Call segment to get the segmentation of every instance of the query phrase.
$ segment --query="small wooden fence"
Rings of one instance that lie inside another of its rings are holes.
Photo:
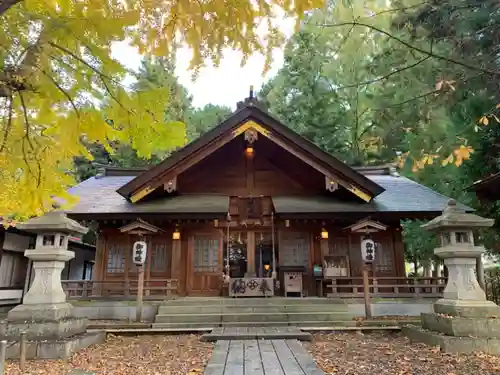
[[[114,298],[119,299],[136,298],[138,286],[137,280],[108,280],[104,281],[96,280],[63,280],[62,285],[68,299],[107,299]],[[177,294],[178,283],[178,279],[155,279],[144,281],[144,299],[159,299]]]
[[[441,298],[446,284],[446,277],[369,277],[370,293],[372,296],[390,298]],[[362,298],[364,292],[363,279],[360,275],[359,277],[328,277],[326,283],[327,297]]]

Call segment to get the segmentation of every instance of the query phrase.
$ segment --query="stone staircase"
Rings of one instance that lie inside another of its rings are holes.
[[[341,325],[347,321],[352,321],[353,315],[348,313],[348,307],[341,299],[311,298],[286,298],[282,297],[264,298],[251,298],[187,297],[178,299],[166,301],[160,305],[152,328],[169,328],[186,329],[224,327],[237,326],[241,327],[284,326],[315,327]]]

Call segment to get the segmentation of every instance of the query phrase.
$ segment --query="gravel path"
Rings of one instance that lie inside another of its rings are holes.
[[[201,342],[198,335],[176,335],[168,336],[164,335],[118,336],[109,335],[106,344],[92,346],[73,355],[65,369],[65,361],[28,361],[25,371],[21,372],[16,361],[8,363],[6,367],[6,375],[13,375],[27,374],[34,375],[61,375],[77,369],[94,371],[98,375],[185,375],[190,372],[201,373],[209,358],[214,344]]]
[[[344,333],[340,334],[315,334],[312,342],[304,345],[312,354],[320,368],[328,375],[332,374],[337,375],[500,375],[500,357],[478,353],[474,355],[457,355],[442,353],[436,348],[418,344],[412,344],[400,334],[375,333],[371,334],[353,333]]]

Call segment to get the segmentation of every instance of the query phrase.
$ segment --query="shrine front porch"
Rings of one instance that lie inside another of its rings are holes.
[[[410,297],[440,297],[445,284],[445,278],[406,277],[404,261],[404,251],[399,224],[388,226],[369,220],[354,220],[341,224],[337,221],[313,220],[296,220],[275,218],[271,225],[232,225],[218,220],[182,221],[152,221],[159,233],[145,235],[148,249],[144,269],[144,299],[159,299],[174,296],[217,296],[250,297],[272,296],[358,298],[363,296],[362,270],[364,265],[361,249],[361,242],[366,234],[356,231],[362,228],[380,226],[384,227],[369,234],[375,244],[375,258],[369,269],[370,294],[375,297],[391,298]],[[69,298],[98,298],[133,299],[137,292],[138,268],[132,261],[132,246],[138,237],[123,230],[132,224],[110,223],[99,232],[96,257],[91,280],[75,280],[63,282]]]

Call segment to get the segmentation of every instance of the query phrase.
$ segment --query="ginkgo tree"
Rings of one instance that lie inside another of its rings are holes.
[[[166,121],[164,117],[165,104],[168,100],[168,91],[160,88],[129,93],[121,84],[127,72],[111,55],[111,48],[114,42],[127,41],[145,55],[166,56],[179,42],[189,46],[194,51],[191,66],[194,74],[208,59],[218,65],[226,46],[243,52],[243,64],[254,51],[267,56],[266,68],[270,65],[273,49],[281,45],[284,39],[275,20],[278,13],[293,16],[299,22],[306,11],[323,6],[324,0],[201,1],[175,0],[0,0],[0,217],[10,220],[19,220],[51,210],[56,199],[61,198],[70,203],[74,201],[65,191],[74,183],[70,170],[74,156],[91,157],[81,141],[98,142],[111,151],[110,143],[116,141],[132,144],[140,156],[148,157],[155,150],[175,147],[185,143],[185,130],[182,123]]]

